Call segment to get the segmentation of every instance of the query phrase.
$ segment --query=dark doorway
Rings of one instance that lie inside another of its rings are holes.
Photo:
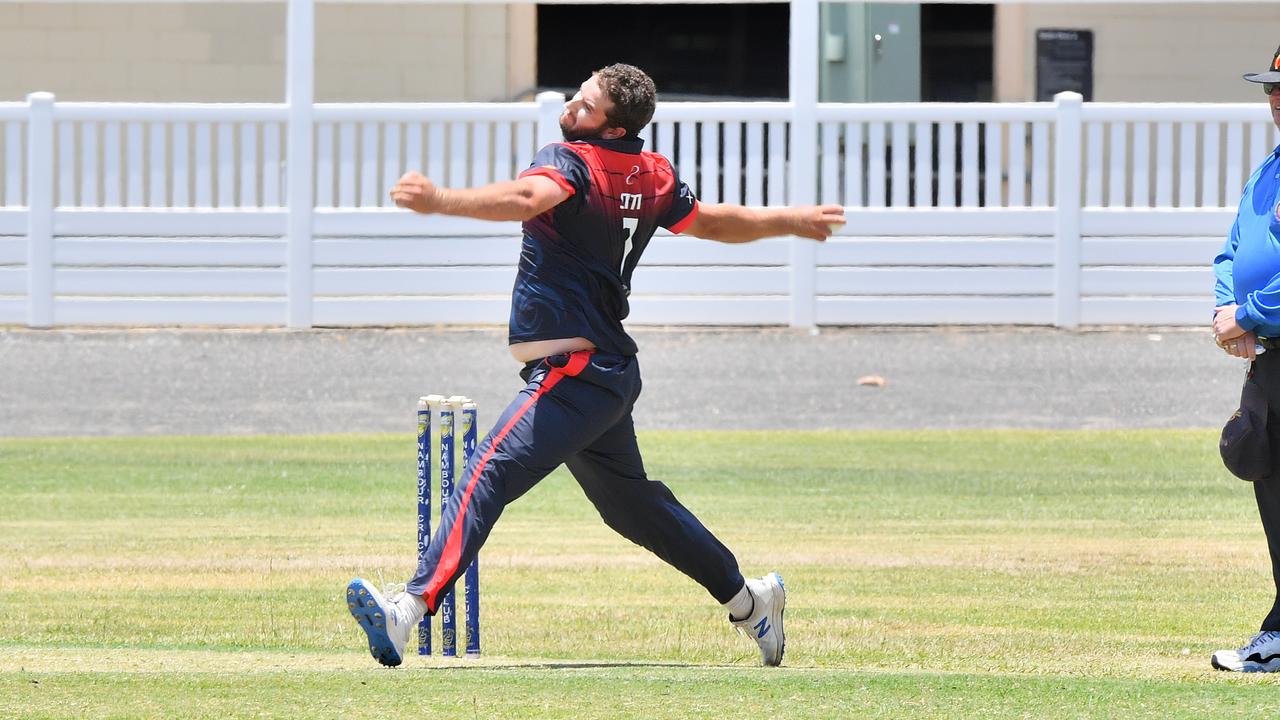
[[[927,102],[990,102],[993,97],[994,46],[993,42],[994,6],[989,4],[923,4],[921,8],[921,100]]]
[[[788,94],[789,5],[780,3],[751,3],[743,4],[685,4],[539,5],[537,20],[537,83],[540,88],[573,93],[591,71],[615,62],[634,64],[653,76],[661,97],[669,100],[711,98],[786,98]]]

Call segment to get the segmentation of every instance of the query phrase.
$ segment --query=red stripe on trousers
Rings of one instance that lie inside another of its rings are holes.
[[[548,376],[530,399],[525,402],[494,438],[489,448],[475,467],[464,491],[457,515],[436,569],[427,585],[427,589],[423,596],[428,607],[433,611],[437,609],[437,596],[445,580],[457,571],[460,555],[465,514],[477,480],[499,445],[515,425],[542,395],[548,392],[564,377],[574,377],[584,369],[593,351],[579,351],[571,354],[568,362],[564,368],[552,367]]]

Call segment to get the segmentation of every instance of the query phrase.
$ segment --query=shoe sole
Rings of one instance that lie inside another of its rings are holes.
[[[785,653],[786,641],[784,619],[786,603],[786,591],[784,582],[780,574],[775,572],[770,574],[776,581],[783,594],[782,602],[782,606],[778,614],[778,618],[775,624],[775,629],[779,638],[779,651],[775,662],[766,664],[774,667],[780,666]]]
[[[1272,662],[1265,665],[1253,662],[1244,662],[1240,668],[1232,668],[1222,664],[1218,661],[1216,657],[1211,657],[1211,664],[1214,669],[1227,672],[1250,673],[1271,673],[1280,672],[1280,662]]]
[[[368,585],[362,579],[355,579],[347,586],[346,597],[350,613],[368,636],[370,653],[376,661],[387,667],[396,667],[402,663],[402,657],[396,650],[386,630],[386,617],[371,594]]]

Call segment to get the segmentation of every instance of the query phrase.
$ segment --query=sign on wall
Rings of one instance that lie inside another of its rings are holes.
[[[1088,30],[1038,29],[1036,37],[1036,101],[1052,101],[1055,94],[1066,91],[1073,91],[1082,94],[1085,101],[1093,100],[1093,32]]]

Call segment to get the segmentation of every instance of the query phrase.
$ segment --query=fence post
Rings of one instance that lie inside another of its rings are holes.
[[[314,124],[314,0],[288,0],[287,35],[286,103],[288,107],[287,173],[287,323],[290,328],[310,328],[313,324],[314,298],[313,264],[314,260],[314,157],[313,146]]]
[[[789,92],[793,110],[791,127],[790,168],[788,205],[808,205],[816,202],[817,148],[818,56],[815,48],[819,47],[819,13],[818,0],[793,0],[790,4],[790,23]],[[790,325],[797,328],[812,328],[816,326],[816,246],[812,240],[792,238],[790,250]]]
[[[1080,235],[1082,164],[1082,96],[1074,91],[1055,94],[1057,116],[1054,167],[1055,227],[1055,326],[1074,329],[1079,325],[1080,311],[1081,233]]]
[[[538,105],[536,133],[537,149],[549,144],[562,140],[563,136],[559,123],[559,117],[563,112],[566,99],[562,93],[551,91],[547,91],[537,94],[535,99]]]
[[[28,327],[47,328],[52,326],[54,313],[54,297],[53,216],[55,199],[53,110],[55,97],[52,93],[38,92],[27,95],[29,107],[28,140],[27,192],[28,230],[27,273]]]

